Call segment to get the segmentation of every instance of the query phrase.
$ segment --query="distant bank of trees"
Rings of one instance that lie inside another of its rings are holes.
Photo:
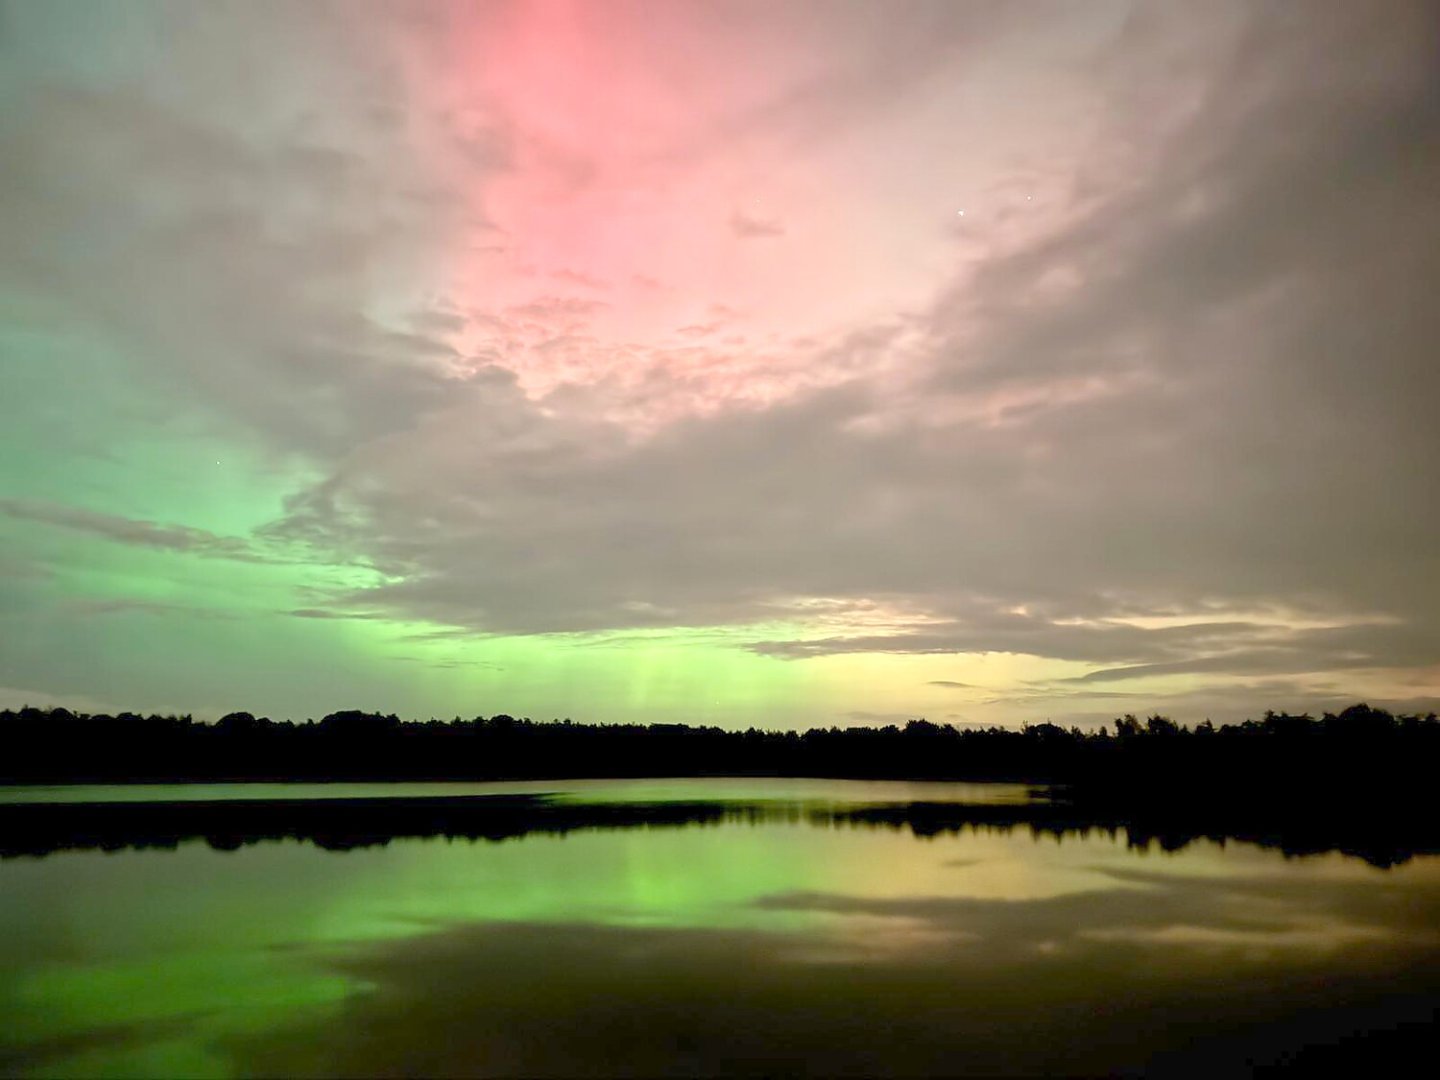
[[[1203,786],[1217,799],[1240,798],[1247,792],[1324,784],[1343,798],[1346,791],[1414,793],[1430,788],[1440,756],[1440,724],[1435,715],[1400,715],[1358,704],[1320,717],[1270,712],[1241,724],[1182,726],[1162,716],[1126,716],[1092,732],[1044,723],[1016,729],[972,729],[915,720],[902,726],[740,731],[678,724],[591,724],[498,716],[405,723],[393,714],[344,711],[296,724],[235,712],[210,725],[185,716],[96,715],[30,708],[0,711],[0,783],[127,781],[465,779],[726,775],[1002,780],[1075,784],[1102,799],[1108,790],[1164,795]]]

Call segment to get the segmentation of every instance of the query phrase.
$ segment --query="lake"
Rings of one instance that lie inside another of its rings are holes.
[[[1171,852],[1112,828],[1050,830],[1017,822],[1039,794],[1018,786],[748,778],[476,784],[258,785],[3,790],[0,799],[32,852],[0,860],[0,1073],[43,1076],[1056,1074],[1247,1075],[1262,1067],[1372,1067],[1432,1042],[1440,985],[1440,858],[1422,854],[1386,868],[1337,851],[1296,857],[1253,843],[1196,839]],[[246,824],[269,803],[299,824]],[[405,829],[376,829],[391,796]],[[108,804],[77,832],[75,804]],[[934,826],[945,803],[975,808]],[[365,829],[335,831],[352,807]],[[181,824],[156,831],[155,816]]]

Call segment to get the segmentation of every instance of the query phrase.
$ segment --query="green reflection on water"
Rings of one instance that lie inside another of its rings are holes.
[[[504,1042],[494,1067],[524,1072],[563,1067],[567,1059],[544,1056],[543,1030],[581,1030],[591,1005],[566,997],[564,982],[616,1000],[604,1023],[624,1026],[631,1015],[703,1000],[712,1014],[730,1007],[710,999],[731,981],[729,1002],[749,986],[722,958],[745,956],[775,1009],[801,1008],[816,1046],[844,1047],[845,1004],[808,972],[842,968],[850,982],[872,982],[906,1009],[886,1022],[899,1026],[966,995],[1019,997],[1062,1010],[1093,1007],[1085,982],[1149,986],[1158,999],[1181,985],[1187,994],[1239,971],[1268,979],[1287,972],[1381,971],[1434,949],[1438,863],[1426,858],[1385,873],[1337,855],[1294,860],[1250,846],[1198,843],[1175,855],[1139,854],[1105,834],[1062,843],[1021,832],[981,831],[921,840],[904,831],[773,822],[531,835],[502,843],[413,839],[339,854],[288,841],[217,853],[197,841],[173,851],[81,852],[0,863],[0,1005],[8,1034],[0,1037],[0,1071],[55,1075],[225,1075],[248,1071],[392,1071],[475,1071]],[[797,798],[866,801],[885,796],[886,786],[813,781],[794,789],[761,781],[703,781],[707,796],[755,797],[756,788]],[[407,1041],[453,1038],[445,1020],[514,1013],[461,1060],[413,1059]],[[575,799],[695,798],[701,781],[650,781],[571,787]],[[725,1064],[707,1050],[730,1028],[702,1026],[676,1043],[696,1070]],[[409,967],[416,956],[451,980],[439,991]],[[568,1051],[625,1066],[614,1045],[584,1050],[578,1043]],[[753,1039],[786,1037],[746,1014]],[[537,966],[558,973],[549,985],[515,970]],[[655,1049],[629,1064],[669,1068]],[[923,1050],[933,1032],[923,1026],[908,1037]],[[536,1009],[564,1012],[537,1027]],[[681,1007],[676,1030],[695,1026]]]
[[[977,804],[1017,804],[1029,801],[1035,788],[1019,784],[913,781],[880,781],[758,777],[679,777],[589,780],[564,779],[475,782],[460,781],[289,783],[242,782],[228,783],[78,785],[18,785],[0,788],[0,803],[63,802],[121,802],[412,797],[550,793],[585,803],[692,801],[821,800],[827,802],[905,801],[962,802]]]

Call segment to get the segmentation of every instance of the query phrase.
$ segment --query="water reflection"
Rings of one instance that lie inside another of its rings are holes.
[[[709,781],[709,798],[667,802],[653,792],[643,801],[627,801],[628,788],[517,793],[510,784],[488,794],[477,784],[469,794],[358,796],[313,792],[322,785],[266,785],[286,793],[286,797],[163,798],[154,801],[126,800],[86,802],[70,793],[62,800],[0,803],[0,858],[82,849],[173,848],[188,839],[203,838],[211,847],[227,851],[268,840],[297,839],[334,851],[383,844],[402,838],[437,837],[498,841],[538,834],[564,834],[591,829],[735,824],[762,825],[807,823],[819,827],[886,827],[922,836],[990,830],[1024,830],[1034,837],[1087,839],[1092,833],[1124,837],[1130,846],[1178,851],[1198,840],[1240,840],[1278,848],[1288,855],[1341,851],[1382,867],[1440,851],[1440,824],[1430,815],[1355,810],[1323,816],[1288,811],[1259,820],[1222,811],[1147,805],[1118,808],[1068,803],[1037,790],[1027,802],[1002,794],[978,801],[923,801],[883,800],[885,783],[850,785],[824,799],[812,790],[807,798],[718,797],[724,783]],[[892,785],[897,794],[939,785]],[[697,794],[704,790],[692,785],[679,790]]]
[[[938,829],[934,809],[904,815],[832,787],[783,804],[722,803],[719,817],[693,818],[699,804],[681,804],[676,817],[516,831],[502,844],[406,838],[340,853],[289,841],[222,851],[181,837],[173,850],[73,851],[0,863],[0,1072],[64,1075],[564,1075],[1085,1073],[1145,1070],[1151,1073],[1244,1074],[1311,1044],[1382,1059],[1425,1037],[1440,994],[1440,860],[1422,856],[1389,871],[1337,853],[1290,860],[1274,849],[1197,838],[1177,854],[1129,847],[1126,831],[1052,832],[982,820]],[[634,813],[636,802],[598,800],[613,813]]]
[[[18,785],[0,786],[0,805],[45,803],[186,802],[351,799],[403,799],[449,797],[552,794],[562,799],[586,803],[611,802],[639,803],[712,801],[783,802],[817,800],[851,803],[908,801],[941,803],[1020,804],[1031,802],[1042,788],[1027,784],[949,781],[839,780],[797,777],[644,777],[640,778],[494,781],[294,782],[226,782],[222,783]]]
[[[868,923],[804,933],[560,924],[458,925],[407,941],[337,952],[327,963],[368,987],[335,1017],[231,1044],[246,1069],[264,1074],[334,1070],[355,1075],[448,1075],[475,1071],[527,1075],[998,1075],[1147,1073],[1234,1074],[1354,1030],[1357,1016],[1416,1022],[1429,1018],[1423,996],[1435,988],[1429,977],[1374,977],[1373,966],[1396,958],[1382,946],[1317,955],[1301,948],[1261,954],[1220,947],[1103,938],[1068,929],[1070,917],[1095,912],[1095,894],[1011,908],[1007,901],[967,905],[959,926],[939,912],[893,928]],[[1033,915],[1051,936],[1036,939],[1027,919]],[[1149,898],[1171,901],[1173,890],[1156,886]],[[1203,926],[1207,913],[1191,907],[1184,916]],[[1146,908],[1132,903],[1116,913],[1124,918]]]

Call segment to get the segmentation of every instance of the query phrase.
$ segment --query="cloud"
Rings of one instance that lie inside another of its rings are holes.
[[[294,618],[325,620],[373,620],[386,618],[386,615],[354,611],[337,611],[321,608],[297,608],[284,613]]]
[[[1380,30],[1362,30],[1341,65],[1316,66],[1338,43],[1321,33],[1290,42],[1291,23],[1257,15],[1227,62],[1214,64],[1204,103],[1155,144],[1150,170],[1046,236],[963,276],[915,321],[899,383],[860,370],[843,386],[797,392],[762,408],[680,420],[640,441],[596,417],[516,399],[502,421],[476,433],[461,406],[434,412],[382,444],[326,489],[378,557],[412,560],[405,579],[337,601],[510,633],[731,624],[803,614],[786,596],[888,602],[922,620],[904,632],[756,641],[755,652],[793,658],[852,652],[1013,652],[1104,666],[1091,682],[1143,674],[1296,672],[1434,661],[1435,509],[1412,462],[1436,458],[1434,428],[1423,416],[1434,369],[1423,361],[1440,330],[1421,295],[1439,247],[1396,241],[1440,226],[1423,179],[1434,166],[1435,110],[1421,102],[1408,46]],[[1266,621],[1207,617],[1215,609],[1318,613],[1355,630],[1354,640]],[[1158,628],[1126,620],[1167,612],[1194,615],[1194,623]],[[1043,283],[1056,266],[1077,268],[1072,285],[1048,294]],[[1378,611],[1393,623],[1384,633],[1363,627]],[[1002,402],[1022,391],[1031,404],[1019,412]],[[1064,388],[1088,380],[1098,391],[1074,395]],[[894,352],[894,329],[872,347]]]
[[[582,326],[587,318],[609,306],[604,302],[581,297],[567,296],[544,296],[525,303],[510,306],[506,312],[514,317],[547,323],[558,322],[562,327]]]
[[[1000,653],[1046,658],[1063,674],[1014,693],[1087,695],[1146,677],[1282,686],[1316,699],[1340,691],[1320,679],[1379,678],[1422,695],[1440,659],[1440,502],[1432,496],[1440,309],[1429,298],[1440,272],[1440,118],[1426,4],[1297,6],[1057,5],[1040,18],[1013,5],[919,4],[901,21],[862,3],[720,17],[681,5],[637,23],[578,28],[569,69],[606,77],[559,85],[483,11],[439,6],[425,20],[377,11],[385,32],[352,42],[324,16],[295,12],[293,25],[241,8],[218,30],[188,28],[131,79],[13,76],[23,93],[0,127],[0,226],[16,255],[0,264],[0,286],[34,334],[78,334],[146,394],[189,403],[196,423],[242,430],[273,460],[304,463],[276,518],[252,540],[33,500],[6,500],[6,515],[160,550],[258,562],[283,543],[384,573],[375,587],[321,588],[281,609],[308,620],[392,617],[472,636],[719,627],[755,654],[783,660]],[[470,83],[446,63],[457,40],[496,62]],[[255,94],[243,54],[294,58]],[[717,39],[764,57],[763,78],[738,78]],[[648,103],[617,138],[595,138],[598,122]],[[677,100],[648,93],[678,68],[694,74]],[[119,418],[95,445],[136,435]],[[805,244],[733,244],[803,233]]]
[[[128,598],[113,599],[97,599],[73,601],[65,605],[65,610],[83,617],[138,613],[151,615],[198,614],[213,617],[218,613],[208,610],[182,605]]]
[[[24,111],[0,131],[0,155],[18,164],[0,179],[0,224],[28,254],[0,269],[0,286],[27,295],[63,296],[63,330],[92,333],[138,367],[141,384],[155,386],[218,409],[287,449],[332,454],[383,431],[404,427],[413,415],[444,400],[446,341],[376,322],[365,301],[375,278],[412,261],[458,223],[456,206],[440,195],[417,196],[403,166],[376,167],[375,149],[314,146],[299,135],[257,145],[236,126],[211,125],[135,86],[99,91],[50,82],[29,90]],[[78,220],[86,223],[87,244],[77,246],[66,240]]]
[[[784,235],[786,230],[783,224],[777,220],[752,217],[737,211],[732,214],[729,222],[732,232],[738,237],[745,239],[770,238]]]
[[[608,283],[601,278],[568,268],[550,272],[550,277],[572,284],[598,290],[609,289]]]
[[[93,511],[83,508],[30,500],[0,499],[0,512],[14,518],[72,530],[124,544],[242,562],[270,562],[272,558],[254,548],[250,542],[242,538],[222,536],[205,530],[179,525],[161,524]]]
[[[854,723],[869,725],[903,725],[918,718],[913,714],[907,713],[881,713],[865,710],[849,710],[843,714],[846,719]]]

